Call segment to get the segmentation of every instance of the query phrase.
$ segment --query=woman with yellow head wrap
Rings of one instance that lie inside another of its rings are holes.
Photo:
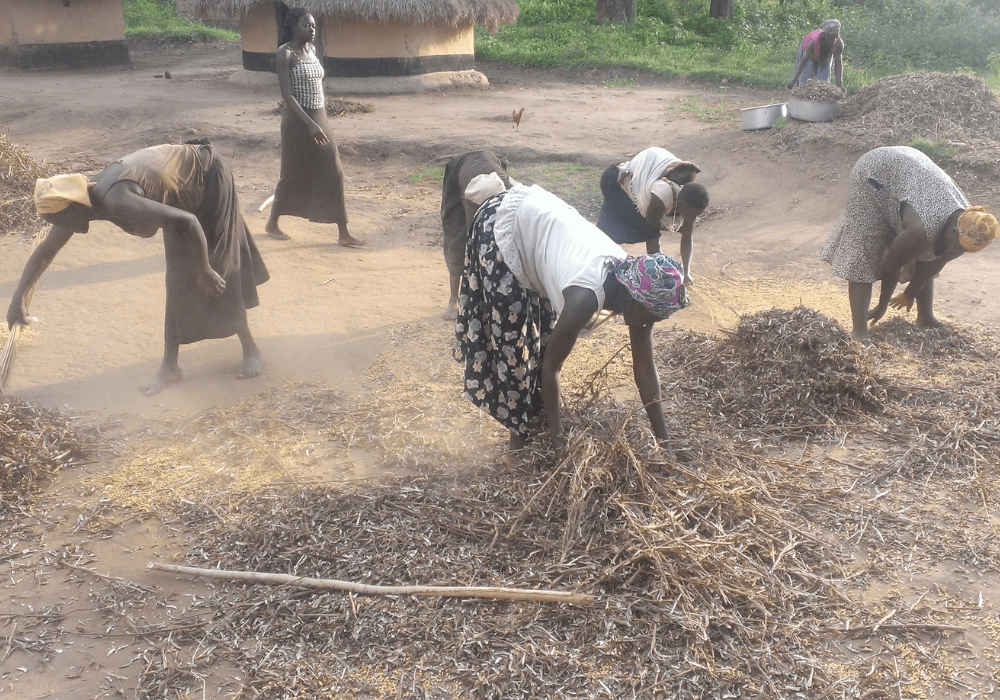
[[[909,310],[915,302],[917,306],[916,325],[927,328],[942,326],[933,313],[933,281],[947,263],[966,253],[982,250],[998,236],[997,219],[980,206],[971,206],[954,181],[925,154],[909,146],[876,148],[861,157],[852,171],[848,201],[835,227],[820,250],[820,256],[832,266],[836,275],[848,280],[853,323],[852,338],[862,342],[869,342],[868,324],[882,319],[889,306]],[[869,311],[872,285],[878,279],[882,283],[878,305]],[[904,290],[893,297],[894,288],[901,282],[909,282]]]
[[[166,256],[167,296],[163,361],[155,376],[139,389],[150,396],[181,377],[178,361],[179,346],[207,338],[240,337],[244,359],[237,376],[250,378],[261,373],[263,360],[248,328],[246,309],[258,306],[256,287],[268,279],[267,272],[242,217],[230,168],[209,144],[180,144],[150,147],[125,156],[90,179],[78,173],[37,180],[33,198],[37,212],[53,226],[29,258],[6,313],[9,326],[28,324],[26,301],[35,284],[56,255],[75,233],[87,233],[92,221],[107,220],[132,235],[149,238],[162,229]]]

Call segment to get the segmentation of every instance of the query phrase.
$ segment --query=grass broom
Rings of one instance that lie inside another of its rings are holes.
[[[7,396],[7,387],[16,355],[17,346],[21,332],[25,324],[17,323],[11,328],[8,337],[0,354],[0,396]],[[27,312],[37,281],[26,291],[24,305]],[[44,229],[35,236],[36,245],[41,240]]]

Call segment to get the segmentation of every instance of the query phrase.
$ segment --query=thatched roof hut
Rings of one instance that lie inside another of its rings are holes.
[[[367,79],[392,78],[474,70],[474,24],[485,25],[492,31],[502,24],[517,21],[518,9],[516,0],[292,0],[287,5],[279,0],[192,0],[194,10],[239,18],[244,68],[249,71],[273,72],[279,25],[289,5],[299,6],[311,12],[317,20],[317,48],[322,52],[327,78]]]
[[[129,64],[130,60],[126,44],[122,0],[3,0],[0,4],[0,64],[20,68],[79,68]]]

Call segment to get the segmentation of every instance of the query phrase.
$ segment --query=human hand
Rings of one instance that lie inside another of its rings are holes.
[[[785,87],[790,90],[793,89],[794,85],[794,83],[788,83]]]
[[[225,280],[214,270],[209,268],[200,272],[198,278],[198,283],[203,292],[210,296],[219,296],[224,292],[226,285]]]
[[[330,142],[328,136],[322,128],[314,122],[310,129],[313,140],[319,145],[325,145]]]
[[[904,309],[908,312],[911,311],[914,300],[909,298],[909,297],[905,292],[901,292],[896,295],[889,301],[889,305],[896,309]]]
[[[12,299],[7,312],[7,320],[8,326],[11,330],[15,325],[22,325],[26,326],[37,319],[28,316],[22,300],[20,301]]]
[[[873,325],[879,320],[883,317],[886,312],[887,308],[887,304],[880,304],[868,312],[868,319],[871,325]]]

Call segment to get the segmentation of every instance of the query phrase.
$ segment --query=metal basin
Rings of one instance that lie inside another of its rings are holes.
[[[788,107],[788,115],[796,119],[814,122],[824,122],[833,120],[837,114],[839,102],[824,102],[794,98],[789,98]]]
[[[777,103],[768,105],[753,107],[739,109],[741,120],[743,130],[757,130],[769,128],[780,118],[787,116],[787,108],[786,103]]]

